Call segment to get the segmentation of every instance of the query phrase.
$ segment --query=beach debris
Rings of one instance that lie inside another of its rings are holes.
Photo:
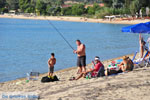
[[[26,83],[30,82],[28,81],[30,80],[26,80]]]
[[[75,77],[72,77],[68,80],[71,81],[75,80]]]
[[[22,83],[22,81],[18,81],[17,83],[16,81],[16,85],[18,85]]]
[[[26,79],[27,77],[27,80],[34,80],[34,81],[38,80],[40,73],[38,72],[32,72],[25,74],[27,75]]]
[[[91,79],[91,73],[89,73],[86,75],[86,79]]]

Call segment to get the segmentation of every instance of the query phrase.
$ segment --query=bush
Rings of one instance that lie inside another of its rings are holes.
[[[102,7],[104,8],[102,8],[99,10],[95,12],[96,19],[97,18],[104,18],[106,16],[114,15],[125,14],[129,14],[130,12],[130,10],[129,9],[121,8],[116,9],[114,8]]]
[[[60,7],[56,7],[54,11],[55,16],[58,15],[56,16],[61,15],[61,8]]]
[[[103,18],[107,15],[108,17],[108,15],[112,15],[113,11],[112,8],[105,7],[103,8],[98,11],[96,11],[95,16],[98,18]]]
[[[1,7],[0,12],[4,13],[8,13],[8,8],[2,8]]]
[[[89,7],[88,6],[87,11],[89,15],[94,15],[95,13],[95,11],[93,7]]]
[[[25,8],[25,13],[34,13],[34,8],[30,7],[29,6],[26,10]]]
[[[61,11],[61,15],[72,15],[72,8],[70,7],[66,8],[62,8]]]

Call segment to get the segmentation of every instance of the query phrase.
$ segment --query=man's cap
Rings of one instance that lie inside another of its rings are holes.
[[[95,58],[96,61],[101,59],[97,56]]]

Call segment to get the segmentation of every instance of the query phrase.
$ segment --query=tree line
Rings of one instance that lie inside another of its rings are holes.
[[[106,15],[110,15],[127,14],[134,15],[137,13],[141,12],[146,15],[146,9],[149,8],[150,8],[150,0],[68,0],[71,1],[76,1],[81,3],[74,4],[70,4],[70,6],[66,7],[62,7],[62,6],[66,0],[0,0],[0,12],[2,13],[6,13],[10,11],[8,10],[15,10],[19,12],[26,13],[33,13],[37,15],[57,16],[82,16],[91,17],[102,18]],[[100,7],[99,4],[100,3],[104,3],[105,5],[104,7]],[[93,4],[93,6],[90,6],[86,8],[84,6],[88,4]]]

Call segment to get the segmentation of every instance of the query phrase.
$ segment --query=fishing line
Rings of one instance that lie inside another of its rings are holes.
[[[55,26],[56,25],[52,24],[52,22],[47,19],[47,20],[49,23],[57,32],[64,40],[68,45],[70,48],[71,46],[71,50],[72,48],[74,51],[74,49],[71,45],[63,35]]]

